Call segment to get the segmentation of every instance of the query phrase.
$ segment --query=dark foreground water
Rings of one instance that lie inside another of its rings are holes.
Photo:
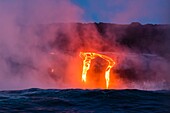
[[[23,112],[28,112],[44,113],[53,112],[60,113],[58,112],[67,113],[102,113],[170,113],[170,91],[152,91],[130,90],[90,90],[72,89],[62,90],[50,89],[46,90],[42,89],[25,89],[27,90],[9,91],[0,91],[0,112],[18,112],[16,113]]]

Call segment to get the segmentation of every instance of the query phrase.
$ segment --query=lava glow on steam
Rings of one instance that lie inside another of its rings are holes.
[[[83,64],[82,77],[82,81],[85,82],[86,82],[87,71],[90,69],[91,61],[92,60],[96,58],[97,57],[99,57],[107,61],[108,63],[108,65],[105,71],[106,88],[108,89],[109,85],[110,77],[110,72],[111,68],[115,65],[115,63],[112,58],[109,57],[105,55],[99,54],[101,53],[87,52],[80,52],[80,56],[83,60]]]

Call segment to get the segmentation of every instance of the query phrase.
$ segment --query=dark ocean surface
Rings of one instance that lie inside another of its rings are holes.
[[[96,89],[92,90],[72,89],[38,89],[35,88],[31,89],[22,90],[6,91],[0,91],[0,112],[10,112],[8,113],[14,112],[19,113],[21,112],[26,113],[30,113],[34,112],[39,113],[46,113],[51,112],[60,113],[170,113],[170,91],[160,90],[162,91],[155,91],[129,90],[106,90]]]

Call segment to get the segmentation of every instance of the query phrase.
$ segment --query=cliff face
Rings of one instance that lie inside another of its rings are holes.
[[[168,36],[170,36],[170,34],[168,34],[170,30],[170,26],[162,25],[141,25],[138,23],[132,23],[132,24],[124,26],[118,25],[108,25],[107,28],[111,30],[109,32],[116,34],[115,35],[116,38],[117,36],[116,43],[129,48],[137,51],[149,53],[156,52],[155,50],[157,49],[160,51],[161,51],[159,47],[158,49],[158,46],[164,46],[164,43],[165,45],[166,41],[169,41]],[[113,37],[111,37],[106,33],[102,35],[106,36],[104,37],[109,37],[110,39]],[[162,47],[160,48],[164,49]],[[165,50],[161,50],[163,51]]]
[[[164,57],[168,57],[170,53],[170,45],[169,47],[170,39],[170,25],[154,25],[150,24],[142,25],[139,23],[132,23],[128,25],[121,25],[105,23],[89,23],[85,24],[81,23],[76,23],[78,24],[56,24],[52,26],[57,26],[58,30],[56,34],[56,40],[50,43],[52,47],[56,48],[60,51],[66,51],[64,52],[74,51],[72,52],[78,51],[81,47],[81,50],[90,51],[92,50],[97,51],[111,51],[122,52],[126,51],[138,53],[142,53],[157,54]],[[66,30],[62,28],[66,26]]]

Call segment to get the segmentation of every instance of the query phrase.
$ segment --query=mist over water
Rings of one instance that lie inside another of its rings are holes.
[[[137,24],[132,24],[131,26],[117,25],[101,24],[91,23],[89,24],[73,23],[82,21],[83,10],[70,1],[42,0],[31,0],[27,1],[20,0],[16,1],[0,1],[0,61],[0,90],[13,89],[21,89],[37,87],[40,88],[82,88],[81,78],[82,60],[79,56],[79,51],[109,52],[120,53],[125,53],[123,54],[116,54],[112,57],[117,57],[120,63],[115,71],[113,69],[112,73],[117,73],[119,78],[122,80],[123,84],[122,88],[153,89],[169,89],[170,78],[169,73],[169,56],[170,50],[168,45],[169,39],[169,26],[153,26],[151,25],[145,28]],[[55,74],[51,75],[49,71],[52,66],[55,70]],[[145,70],[147,64],[150,69]],[[56,53],[53,55],[49,54],[52,52]],[[135,53],[134,55],[130,53]],[[141,35],[145,33],[145,35]]]
[[[48,75],[48,69],[50,65],[50,53],[52,49],[48,43],[54,40],[54,35],[59,34],[57,28],[46,28],[42,26],[53,23],[64,22],[70,22],[79,21],[82,11],[78,6],[76,6],[69,1],[43,0],[45,1],[37,0],[33,0],[25,1],[21,0],[15,1],[7,0],[9,1],[0,1],[0,12],[1,16],[0,23],[0,65],[1,69],[0,70],[0,89],[16,89],[32,87],[41,87],[45,88],[54,87],[58,87],[57,83],[51,79]],[[65,31],[69,31],[66,29],[68,28],[63,26],[61,29]]]

